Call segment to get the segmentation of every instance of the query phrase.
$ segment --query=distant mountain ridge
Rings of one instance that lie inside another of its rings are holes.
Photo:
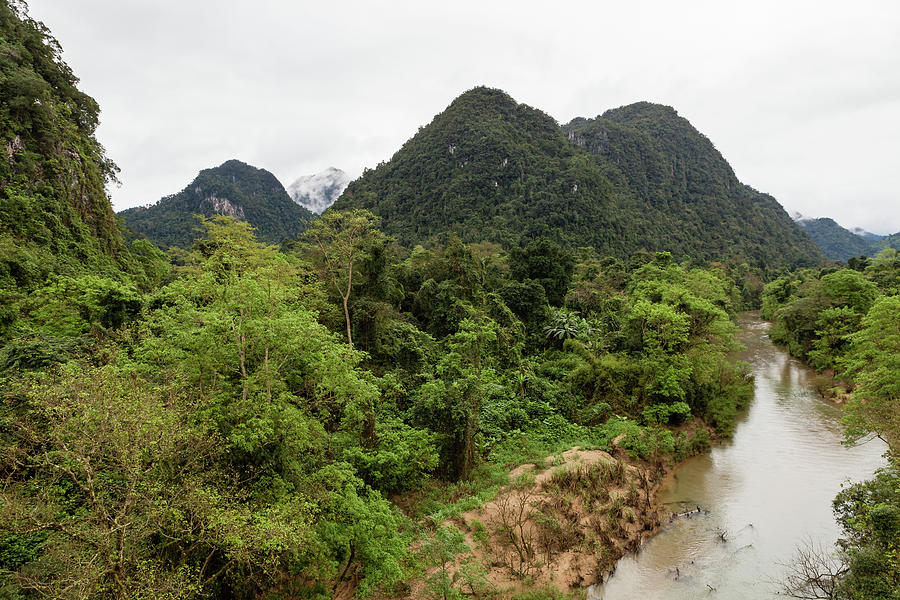
[[[300,177],[288,186],[287,190],[291,198],[299,205],[316,214],[320,214],[334,203],[350,182],[352,178],[342,170],[330,167],[320,172],[312,175]]]
[[[884,249],[889,248],[900,250],[900,232],[898,232],[874,241],[872,242],[874,254]]]
[[[880,240],[885,238],[889,236],[876,234],[868,231],[860,227],[855,227],[850,229],[851,232],[865,239],[872,240]]]
[[[152,206],[131,208],[119,213],[132,231],[144,236],[159,246],[189,247],[198,236],[196,213],[203,216],[224,215],[248,222],[257,229],[257,236],[260,241],[274,244],[290,238],[296,238],[312,215],[307,209],[295,203],[275,176],[268,171],[251,166],[233,158],[216,168],[202,170],[192,182],[180,192],[163,198]]]
[[[810,236],[813,240],[830,259],[844,261],[854,257],[873,254],[873,241],[856,234],[840,225],[830,218],[819,218],[815,219],[801,218],[796,221]]]
[[[853,257],[864,256],[873,256],[886,247],[900,248],[900,233],[892,236],[883,236],[866,231],[860,228],[848,229],[843,227],[829,217],[811,218],[805,217],[799,213],[795,213],[794,218],[798,225],[803,228],[826,255],[833,260],[846,261]]]
[[[381,216],[384,229],[407,245],[452,232],[467,241],[489,240],[510,245],[543,234],[573,246],[593,246],[602,254],[625,257],[641,249],[671,251],[676,257],[743,262],[772,268],[821,264],[826,258],[774,199],[741,183],[710,141],[669,107],[643,102],[608,111],[594,119],[577,118],[562,127],[542,111],[517,102],[500,90],[478,87],[461,95],[401,147],[390,160],[351,183],[334,205],[335,209],[366,208]]]
[[[879,240],[889,236],[874,233],[859,227],[846,228],[838,224],[839,227],[865,239],[872,240]],[[818,218],[808,217],[797,211],[793,211],[790,215],[793,220],[802,226],[802,222],[816,221],[822,219],[828,219],[828,217],[820,217]]]

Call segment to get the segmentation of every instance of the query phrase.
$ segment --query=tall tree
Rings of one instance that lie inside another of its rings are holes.
[[[355,275],[358,280],[360,273],[356,268],[361,260],[367,256],[367,246],[383,235],[377,230],[378,220],[370,211],[358,209],[344,212],[329,211],[312,223],[305,236],[314,248],[315,263],[323,279],[331,283],[342,300],[348,344],[353,347],[349,303]]]

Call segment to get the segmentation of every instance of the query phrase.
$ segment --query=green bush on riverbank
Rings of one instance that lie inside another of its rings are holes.
[[[855,269],[809,270],[783,277],[766,286],[763,295],[763,316],[773,321],[770,333],[772,339],[785,345],[792,354],[806,360],[818,370],[831,370],[843,381],[848,402],[845,415],[848,441],[855,441],[873,434],[888,442],[890,466],[873,480],[848,487],[835,499],[835,512],[845,536],[839,541],[840,564],[838,569],[823,570],[819,577],[835,586],[834,598],[858,600],[896,600],[900,584],[900,486],[897,474],[898,454],[900,447],[900,294],[900,253],[889,248],[869,261],[854,261]],[[798,589],[796,597],[806,597],[804,589]]]

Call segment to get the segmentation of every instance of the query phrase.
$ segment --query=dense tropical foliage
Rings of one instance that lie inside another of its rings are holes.
[[[28,597],[39,589],[58,597],[252,597],[275,590],[324,597],[353,580],[364,589],[400,585],[410,547],[408,519],[387,499],[395,494],[431,488],[441,481],[477,481],[492,469],[512,466],[507,454],[579,442],[609,448],[614,438],[637,457],[662,464],[705,448],[711,431],[727,436],[750,385],[745,372],[729,363],[737,289],[719,272],[678,265],[664,252],[628,269],[616,262],[556,270],[559,262],[542,263],[551,241],[525,246],[515,261],[531,268],[510,268],[511,256],[477,253],[456,239],[444,247],[404,251],[363,218],[354,238],[324,237],[316,229],[284,251],[258,243],[248,225],[222,217],[205,223],[207,234],[176,267],[170,282],[145,293],[85,276],[48,283],[48,291],[17,317],[4,344],[4,408],[0,454],[4,474],[1,555],[6,593]],[[355,270],[335,286],[328,270],[316,276],[312,265],[351,246],[357,250]],[[503,301],[503,291],[517,285],[534,287],[533,306],[517,307],[528,319],[523,320]],[[60,343],[40,350],[16,332],[38,330]],[[565,339],[544,332],[567,326],[558,317],[575,313],[579,326]],[[565,308],[550,309],[543,282],[564,294]],[[340,333],[349,321],[354,346]],[[599,306],[594,291],[606,285]],[[52,293],[62,284],[74,293]]]
[[[853,257],[866,256],[874,256],[881,245],[883,238],[879,237],[864,237],[842,227],[831,218],[819,218],[817,219],[803,219],[797,222],[820,248],[825,255],[833,260],[846,261]]]
[[[100,110],[94,100],[76,88],[78,80],[61,58],[61,48],[42,25],[27,17],[17,3],[0,5],[0,185],[0,314],[2,324],[22,295],[54,273],[69,274],[88,270],[102,277],[117,279],[128,278],[141,285],[149,283],[143,271],[156,253],[150,244],[137,243],[130,249],[120,231],[105,192],[106,183],[115,181],[116,168],[94,136]]]

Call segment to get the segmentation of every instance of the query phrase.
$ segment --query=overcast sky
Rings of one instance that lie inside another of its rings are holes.
[[[115,210],[151,203],[186,186],[199,171],[234,157],[272,172],[285,184],[333,165],[355,176],[389,158],[402,144],[461,93],[479,84],[498,88],[564,123],[577,116],[592,117],[608,109],[644,99],[670,105],[713,141],[744,183],[775,196],[788,210],[814,217],[830,216],[846,227],[860,226],[880,234],[900,231],[900,14],[897,0],[615,1],[555,2],[475,1],[141,0],[29,0],[30,16],[45,23],[64,47],[64,58],[81,79],[81,89],[98,100],[102,111],[98,138],[121,169],[121,187],[111,190]]]

